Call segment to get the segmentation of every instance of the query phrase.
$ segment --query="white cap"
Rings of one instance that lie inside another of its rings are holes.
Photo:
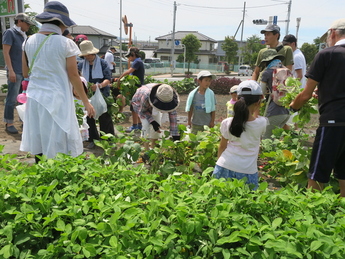
[[[261,95],[263,94],[261,86],[254,80],[247,80],[242,82],[238,85],[237,94],[240,95]]]
[[[339,19],[333,22],[331,26],[330,25],[329,29],[345,29],[345,19],[343,18],[341,19]],[[323,34],[321,38],[320,39],[321,42],[324,42],[326,40],[328,31],[327,29],[327,32]]]
[[[208,71],[204,70],[205,71],[200,71],[197,76],[197,79],[200,79],[202,77],[212,77],[212,79],[216,79],[216,76],[212,74]]]
[[[236,93],[238,89],[238,85],[235,85],[231,87],[230,90],[230,94],[235,93]]]

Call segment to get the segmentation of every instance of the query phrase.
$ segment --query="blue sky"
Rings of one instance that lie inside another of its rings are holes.
[[[175,31],[197,31],[217,40],[223,40],[225,36],[234,36],[243,16],[244,1],[204,0],[182,0],[177,2],[177,7]],[[298,34],[298,45],[300,46],[305,42],[312,43],[315,38],[323,35],[335,19],[345,18],[345,0],[298,0],[293,0],[291,6],[289,33],[296,35],[297,18],[301,18]],[[171,33],[173,29],[173,0],[122,0],[122,15],[126,15],[129,22],[133,23],[133,38],[138,40],[151,41],[160,36]],[[120,0],[60,0],[70,10],[70,17],[79,25],[89,25],[118,36],[120,35]],[[282,38],[286,34],[287,24],[281,21],[287,20],[289,0],[247,0],[244,22],[243,40],[253,35],[261,36],[260,31],[265,25],[254,25],[252,21],[256,19],[264,19],[268,20],[270,16],[278,16],[278,24],[281,28]],[[43,12],[44,0],[29,0],[25,2],[31,5],[31,11],[39,13]],[[236,35],[237,40],[241,40],[241,28]],[[126,37],[123,31],[122,36]]]

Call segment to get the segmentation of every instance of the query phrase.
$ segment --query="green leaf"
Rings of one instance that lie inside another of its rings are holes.
[[[229,259],[231,255],[229,250],[228,249],[224,249],[222,250],[223,258],[225,259]]]
[[[12,245],[10,244],[6,245],[0,250],[0,255],[3,255],[4,258],[10,258],[12,255]]]
[[[272,229],[274,230],[281,225],[282,221],[283,221],[282,218],[279,217],[279,218],[274,219],[272,223]]]
[[[117,237],[113,236],[112,235],[109,241],[109,243],[112,247],[116,248],[118,245],[118,241]]]
[[[323,243],[319,241],[313,241],[310,246],[310,250],[312,251],[316,251],[321,247]]]
[[[65,225],[64,221],[63,221],[60,219],[58,219],[56,227],[56,230],[60,231],[64,231],[65,229]]]

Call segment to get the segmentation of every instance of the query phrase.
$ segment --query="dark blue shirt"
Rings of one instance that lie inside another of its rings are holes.
[[[22,72],[22,45],[24,41],[24,37],[16,30],[14,28],[10,28],[3,33],[2,43],[11,46],[9,53],[13,69],[16,74],[21,74]]]
[[[141,58],[137,58],[132,62],[131,67],[136,70],[131,74],[138,77],[141,83],[141,84],[137,86],[140,86],[144,84],[144,80],[145,70],[143,62],[142,62]]]

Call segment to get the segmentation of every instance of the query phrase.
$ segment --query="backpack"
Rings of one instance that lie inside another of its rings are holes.
[[[282,106],[280,99],[286,95],[286,93],[290,91],[290,87],[286,86],[285,82],[288,77],[293,77],[292,72],[286,67],[284,66],[280,68],[275,68],[272,75],[272,90],[271,97],[272,99],[277,105]]]

